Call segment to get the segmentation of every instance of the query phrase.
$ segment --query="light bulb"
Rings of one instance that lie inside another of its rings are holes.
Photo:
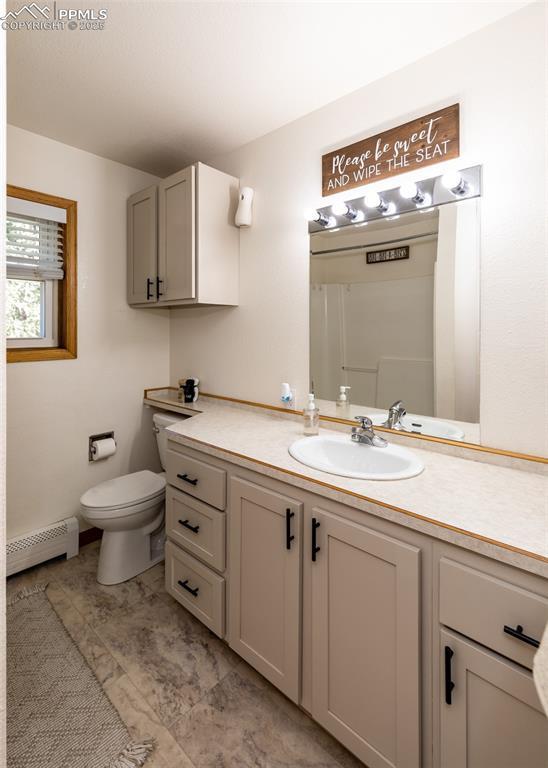
[[[406,182],[399,187],[399,193],[403,198],[407,199],[411,199],[415,197],[418,190],[417,185],[413,182]]]
[[[346,215],[349,211],[349,206],[343,201],[337,201],[331,206],[331,210],[334,215],[338,216],[342,216]]]
[[[305,215],[308,221],[314,222],[318,221],[321,215],[315,208],[309,208],[305,210]]]
[[[452,190],[460,185],[462,178],[461,173],[455,170],[446,172],[442,177],[441,180],[442,185],[448,190]]]
[[[443,186],[457,196],[464,196],[468,191],[470,187],[459,171],[449,171],[442,176],[441,181]]]
[[[368,192],[364,197],[364,202],[367,207],[372,208],[377,208],[382,202],[380,197],[377,192]]]
[[[396,212],[396,206],[394,202],[390,202],[387,204],[385,204],[385,208],[382,212],[384,216],[393,216]]]
[[[320,211],[316,209],[311,208],[306,211],[306,216],[309,221],[315,223],[324,227],[329,227],[334,226],[336,220],[332,217],[328,217]]]

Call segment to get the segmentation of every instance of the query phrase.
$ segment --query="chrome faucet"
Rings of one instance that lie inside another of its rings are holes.
[[[389,407],[387,420],[381,425],[384,427],[401,431],[407,431],[406,427],[402,424],[401,420],[406,414],[406,410],[401,400],[398,400]]]
[[[352,427],[351,440],[356,443],[368,445],[381,448],[387,446],[387,441],[374,433],[373,424],[370,418],[366,416],[356,416],[355,419],[360,422],[361,426]]]

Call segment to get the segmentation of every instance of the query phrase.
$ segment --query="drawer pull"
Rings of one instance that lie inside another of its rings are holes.
[[[294,540],[295,536],[291,534],[291,518],[296,514],[288,508],[286,510],[286,549],[289,550],[291,549],[291,541]]]
[[[184,520],[179,519],[178,522],[183,526],[191,531],[196,534],[199,532],[200,526],[198,525],[191,525],[188,519]]]
[[[316,518],[312,518],[312,546],[311,553],[312,561],[316,563],[316,557],[318,551],[319,553],[320,548],[317,544],[317,530],[320,526],[320,522]]]
[[[190,478],[186,473],[184,474],[177,474],[177,477],[183,481],[188,483],[194,486],[196,486],[198,482],[198,478]]]
[[[519,640],[536,648],[539,648],[540,642],[534,638],[524,634],[523,626],[518,624],[515,629],[507,625],[504,625],[504,632],[509,635]]]
[[[444,651],[445,673],[445,701],[447,705],[452,705],[452,692],[456,684],[451,680],[451,666],[452,658],[454,655],[454,651],[449,646],[445,646]]]
[[[195,597],[197,597],[199,592],[199,587],[193,588],[189,586],[187,578],[183,581],[179,580],[178,583],[180,586]]]

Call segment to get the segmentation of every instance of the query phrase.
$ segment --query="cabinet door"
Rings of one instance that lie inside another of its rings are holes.
[[[131,196],[127,202],[127,300],[129,304],[156,303],[157,255],[157,186],[151,186]]]
[[[311,565],[312,599],[312,716],[371,768],[390,766],[420,768],[419,625],[419,576],[420,552],[417,548],[366,528],[337,518],[316,508],[312,513],[311,525],[317,525],[311,541],[319,548]],[[313,557],[312,551],[304,556]]]
[[[240,655],[291,699],[298,703],[300,676],[300,621],[302,504],[294,499],[246,481],[232,478],[230,488],[229,523],[229,558],[230,576],[229,599],[229,645]]]
[[[548,764],[548,724],[538,699],[531,674],[523,668],[443,629],[441,635],[441,768],[545,768]],[[446,687],[453,682],[449,704],[446,700]],[[450,653],[446,661],[446,647]]]
[[[196,298],[195,245],[195,170],[192,166],[161,181],[159,185],[159,256],[158,261],[159,281],[159,302],[163,302]]]

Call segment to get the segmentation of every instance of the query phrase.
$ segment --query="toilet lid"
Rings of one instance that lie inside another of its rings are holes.
[[[122,508],[146,501],[158,495],[164,491],[166,483],[164,473],[158,474],[148,470],[127,474],[99,484],[85,492],[81,498],[81,505],[88,508],[102,509],[107,508]]]

